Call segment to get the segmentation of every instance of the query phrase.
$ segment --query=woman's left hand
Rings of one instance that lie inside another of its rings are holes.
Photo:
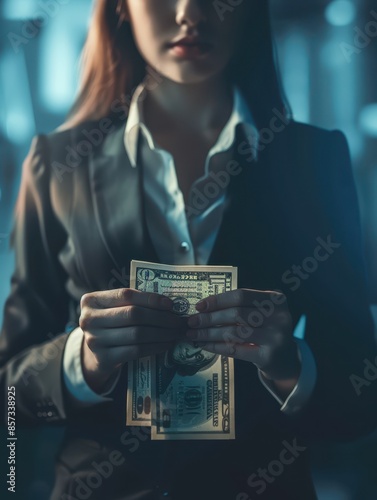
[[[251,362],[255,364],[266,378],[278,382],[297,380],[300,372],[300,361],[298,355],[298,348],[293,336],[292,318],[288,308],[285,295],[275,291],[263,291],[248,289],[239,289],[206,298],[195,305],[200,314],[191,315],[188,321],[189,328],[187,335],[190,340],[197,342],[207,351]]]

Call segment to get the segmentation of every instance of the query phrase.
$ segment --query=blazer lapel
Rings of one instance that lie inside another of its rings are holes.
[[[145,222],[142,184],[141,179],[142,172],[140,166],[133,168],[126,152],[123,139],[124,135],[125,125],[121,125],[105,139],[102,149],[93,153],[89,160],[89,173],[95,218],[103,242],[114,264],[120,269],[129,264],[130,260],[134,259],[152,261],[156,261],[156,255]]]
[[[242,155],[240,146],[245,137],[242,128],[238,127],[234,150],[234,156],[240,167],[240,174],[231,177],[228,189],[228,200],[215,244],[209,259],[208,265],[233,265],[239,267],[239,287],[265,288],[276,285],[276,272],[281,269],[279,265],[282,240],[286,226],[281,207],[279,188],[276,184],[276,173],[270,160],[271,150],[275,148],[275,143],[270,144],[265,151],[258,152],[258,161],[247,162],[248,155]],[[125,125],[121,125],[107,137],[101,149],[94,152],[89,159],[89,172],[95,219],[103,242],[112,261],[118,269],[123,269],[133,259],[159,262],[146,225],[144,207],[144,196],[142,184],[142,166],[132,167],[124,146],[123,140]]]
[[[258,152],[258,160],[248,161],[250,154],[242,156],[240,144],[246,139],[241,128],[237,128],[237,133],[234,150],[234,158],[239,164],[240,172],[231,178],[228,188],[228,200],[215,244],[209,260],[209,265],[232,265],[238,267],[238,287],[257,288],[264,288],[274,283],[274,274],[273,270],[276,259],[273,244],[275,226],[273,222],[276,199],[271,184],[271,166],[265,151]]]

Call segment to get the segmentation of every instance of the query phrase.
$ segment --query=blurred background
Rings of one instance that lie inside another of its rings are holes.
[[[271,0],[271,4],[277,51],[284,86],[296,120],[331,129],[341,129],[346,135],[350,146],[362,217],[363,233],[369,281],[371,307],[377,321],[377,39],[377,5],[375,0]],[[75,96],[78,76],[78,59],[85,38],[92,5],[92,0],[0,0],[0,321],[2,321],[2,307],[8,293],[13,265],[13,255],[9,248],[13,206],[18,192],[22,163],[28,151],[32,137],[37,133],[47,133],[61,124]],[[313,472],[319,500],[375,500],[377,496],[377,481],[375,470],[377,451],[377,434],[351,444],[331,446],[318,446],[313,449]],[[25,434],[23,447],[33,450],[33,461],[28,460],[24,479],[32,483],[21,494],[25,500],[48,499],[50,469],[53,463],[53,449],[49,440],[39,441],[34,433]],[[18,477],[18,488],[22,488],[23,477]]]

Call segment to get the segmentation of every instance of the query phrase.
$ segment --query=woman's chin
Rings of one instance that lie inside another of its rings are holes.
[[[210,80],[216,79],[216,75],[221,76],[221,72],[212,71],[214,72],[205,71],[194,68],[185,68],[181,67],[172,71],[161,71],[161,69],[156,70],[161,74],[162,77],[167,79],[175,83],[183,85],[192,85],[204,83]]]

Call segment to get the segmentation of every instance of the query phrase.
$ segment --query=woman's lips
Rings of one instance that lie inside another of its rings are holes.
[[[174,43],[170,44],[170,49],[173,53],[176,56],[183,59],[192,59],[202,57],[206,55],[212,49],[212,45],[210,43],[199,41],[189,41],[184,40]]]

